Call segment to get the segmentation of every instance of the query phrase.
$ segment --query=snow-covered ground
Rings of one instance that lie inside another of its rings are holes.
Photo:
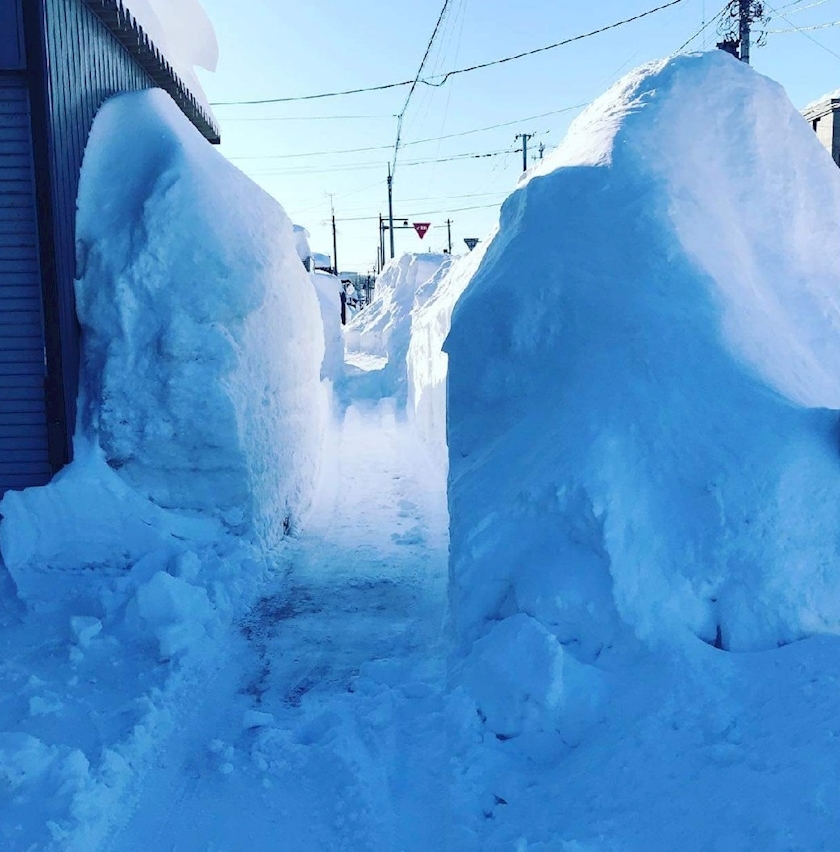
[[[185,711],[178,729],[163,743],[129,822],[108,841],[109,850],[254,850],[424,850],[441,848],[446,796],[436,769],[447,761],[441,721],[445,678],[444,619],[445,615],[447,518],[442,483],[431,479],[405,425],[396,421],[393,402],[385,400],[347,409],[333,437],[330,471],[305,530],[288,548],[284,570],[262,588],[258,601],[235,626],[224,660]]]
[[[579,118],[562,147],[526,177],[504,206],[498,231],[467,258],[406,256],[389,265],[374,302],[339,339],[333,278],[303,273],[291,224],[277,206],[182,133],[183,119],[146,96],[135,96],[148,154],[120,188],[106,182],[109,109],[83,183],[81,312],[86,331],[84,417],[74,464],[48,487],[5,496],[0,531],[0,848],[15,852],[381,852],[818,852],[838,849],[840,742],[840,449],[840,274],[826,246],[840,244],[840,174],[779,87],[722,53],[672,60],[634,71]],[[225,416],[209,423],[188,418],[190,382],[168,384],[199,363],[198,388]],[[208,241],[206,187],[229,193],[228,217]],[[271,539],[234,512],[243,491],[260,498]],[[92,199],[123,211],[118,228],[100,228]],[[281,536],[285,514],[286,473],[295,483],[295,520]],[[137,319],[162,284],[171,285],[152,323]],[[160,452],[198,461],[167,479]],[[209,500],[221,464],[238,485]],[[168,211],[169,235],[156,226],[156,209]],[[171,432],[160,448],[152,440],[161,423]]]

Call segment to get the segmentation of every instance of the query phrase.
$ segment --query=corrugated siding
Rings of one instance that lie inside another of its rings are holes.
[[[48,61],[49,99],[55,254],[58,291],[58,312],[61,330],[62,370],[68,435],[72,435],[75,423],[79,367],[79,335],[75,309],[74,282],[76,265],[75,244],[75,218],[79,178],[85,148],[94,117],[104,101],[116,93],[153,87],[151,80],[82,0],[45,0],[45,25]]]
[[[0,0],[0,70],[21,70],[25,67],[22,31],[20,0]]]
[[[23,80],[0,77],[0,493],[13,487],[44,484],[50,477],[44,380],[45,368],[36,200],[28,93]]]

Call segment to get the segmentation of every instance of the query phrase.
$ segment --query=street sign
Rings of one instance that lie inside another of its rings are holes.
[[[464,241],[470,251],[472,251],[479,242],[479,238],[464,238]]]
[[[425,222],[414,222],[413,226],[419,237],[422,240],[429,229],[431,223]]]

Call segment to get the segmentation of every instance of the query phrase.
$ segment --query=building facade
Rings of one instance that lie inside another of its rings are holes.
[[[829,97],[806,108],[802,114],[811,125],[821,143],[831,154],[836,164],[840,167],[840,97]]]
[[[80,345],[74,298],[76,263],[75,217],[78,185],[84,151],[95,115],[105,100],[116,93],[158,87],[165,89],[208,142],[219,142],[218,127],[123,5],[123,0],[0,0],[0,492],[45,483],[71,459],[79,377]]]

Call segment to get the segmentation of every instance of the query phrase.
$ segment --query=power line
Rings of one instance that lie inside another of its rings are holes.
[[[815,25],[805,26],[789,28],[790,29],[770,30],[765,31],[769,34],[784,34],[798,32],[804,33],[808,31],[812,31],[836,27],[836,26],[840,26],[840,21],[837,21]]]
[[[708,21],[676,50],[675,53],[680,53],[692,42],[706,31],[710,27],[719,20],[729,7],[729,2],[726,2],[725,4],[715,16]]]
[[[452,208],[445,210],[437,210],[433,211],[425,210],[416,211],[407,216],[395,217],[398,219],[409,219],[421,216],[441,215],[474,210],[496,208],[501,206],[501,202],[498,203],[468,206],[457,208]],[[353,217],[335,220],[338,222],[350,222],[373,221],[378,220],[379,216],[365,216],[361,217]]]
[[[401,147],[406,147],[462,137],[518,124],[568,112],[585,107],[588,104],[582,103],[537,115],[455,133],[404,142]],[[305,152],[286,154],[264,155],[247,155],[226,157],[232,161],[289,159],[357,153],[391,149],[391,145],[382,145],[359,148],[314,152]]]
[[[437,83],[430,80],[422,80],[425,84],[439,87],[443,85],[454,76],[514,61],[548,51],[580,41],[636,21],[684,2],[684,0],[671,0],[669,2],[644,12],[603,27],[539,48],[527,51],[497,60],[487,62],[448,72]]]
[[[444,0],[439,16],[432,33],[414,79],[412,83],[401,111],[397,117],[396,137],[394,146],[393,163],[391,171],[392,176],[395,171],[399,151],[404,118],[412,97],[420,79],[433,45],[450,4],[450,0]]]
[[[346,115],[324,116],[274,116],[252,117],[242,117],[226,118],[222,119],[223,123],[256,122],[299,122],[326,121],[369,120],[386,119],[393,120],[396,116],[392,114],[376,114],[374,115]]]
[[[246,172],[251,175],[272,175],[319,174],[340,171],[372,169],[381,169],[382,162],[367,162],[363,163],[348,163],[322,169],[303,168],[299,169],[284,169],[261,171]],[[483,153],[465,153],[443,158],[429,158],[403,162],[404,166],[428,165],[434,163],[440,163],[488,158],[521,151],[521,149],[506,149],[506,150]]]
[[[510,62],[565,46],[601,34],[647,17],[684,2],[684,0],[669,0],[669,2],[635,15],[585,33],[574,36],[555,43],[507,57],[451,71],[441,76],[417,80],[427,85],[440,87],[454,76]],[[211,106],[234,106],[297,102],[351,95],[370,92],[375,92],[412,85],[414,81],[410,80],[374,86],[300,96],[251,100],[211,102]]]
[[[802,34],[806,38],[820,48],[840,60],[840,55],[823,44],[816,39],[807,32],[799,28],[796,28],[795,24],[788,19],[782,12],[774,8],[768,3],[766,4],[770,11],[777,15],[790,24],[794,29]]]
[[[788,14],[793,14],[812,9],[823,5],[828,2],[831,2],[831,0],[815,0],[817,1],[805,6],[799,6],[788,11]],[[789,7],[783,6],[780,11],[783,11]]]

